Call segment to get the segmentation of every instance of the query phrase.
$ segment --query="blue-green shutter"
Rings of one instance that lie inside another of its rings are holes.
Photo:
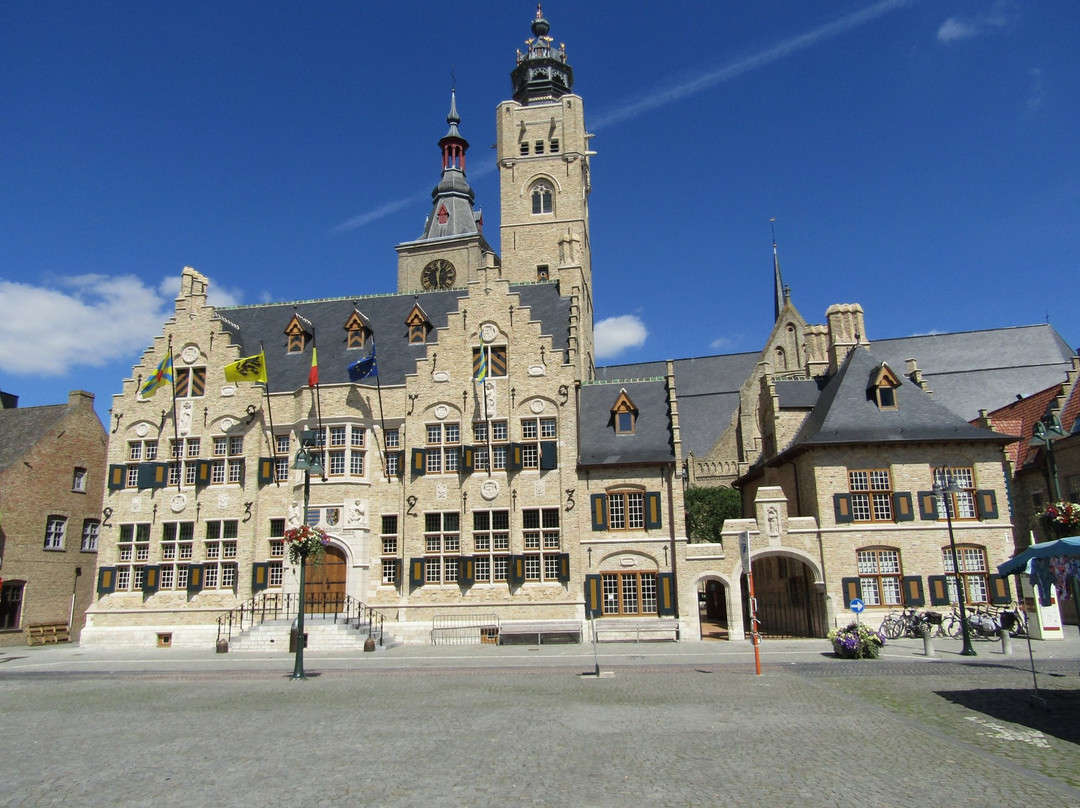
[[[585,575],[584,588],[585,611],[588,618],[596,618],[602,616],[602,580],[600,575]]]
[[[645,497],[645,512],[646,528],[651,529],[662,528],[661,507],[661,494],[658,492],[646,492]]]
[[[835,521],[837,524],[852,523],[853,519],[850,494],[844,493],[834,494],[834,509]]]
[[[515,555],[510,557],[509,570],[509,584],[512,586],[521,586],[525,581],[525,572],[524,568],[525,558],[521,555]]]
[[[570,557],[568,553],[563,553],[558,555],[558,581],[563,584],[568,584],[570,577]]]
[[[268,588],[268,580],[269,564],[264,562],[255,562],[252,568],[252,584],[251,582],[252,595]]]
[[[903,576],[902,581],[903,601],[905,606],[912,607],[921,607],[925,605],[925,597],[922,580],[921,576]]]
[[[558,468],[557,455],[557,443],[552,441],[540,442],[540,457],[539,461],[541,470],[549,470]]]
[[[426,466],[426,453],[424,449],[420,448],[413,448],[411,458],[411,465],[412,475],[421,476],[425,474]]]
[[[212,465],[211,461],[201,459],[196,461],[196,473],[195,486],[200,487],[209,485],[211,480],[211,469]]]
[[[116,567],[102,567],[98,570],[97,593],[99,596],[111,593],[115,591],[116,572]]]
[[[475,581],[475,562],[473,557],[461,556],[458,560],[458,577],[457,582],[461,588],[471,587]]]
[[[592,531],[607,531],[607,499],[606,494],[593,494],[591,497],[591,505]]]
[[[464,474],[472,473],[474,469],[475,457],[475,448],[472,446],[462,446],[460,456],[459,473]]]
[[[260,457],[258,460],[258,484],[261,486],[275,481],[275,477],[276,459],[272,457]]]
[[[140,490],[145,489],[158,489],[165,488],[168,484],[168,464],[164,463],[149,462],[139,464],[137,475],[137,486]]]
[[[157,592],[159,587],[159,567],[155,565],[148,565],[143,568],[143,580],[142,591],[144,595],[151,595]]]
[[[404,451],[396,451],[398,452],[388,453],[397,456],[397,472],[395,476],[399,479],[404,478]]]
[[[676,615],[676,599],[674,575],[671,573],[658,573],[657,578],[657,613],[659,617],[672,616]]]
[[[419,587],[424,585],[425,581],[425,563],[424,558],[410,558],[410,578],[409,582],[411,587]]]
[[[893,501],[894,521],[898,522],[909,521],[913,521],[915,517],[914,515],[912,499],[910,492],[893,492]]]
[[[126,476],[126,466],[122,464],[114,464],[109,466],[108,483],[108,487],[109,491],[119,490],[125,488]]]
[[[232,587],[234,594],[238,591],[239,581],[239,576],[238,572],[239,568],[238,563],[233,563],[229,564],[223,565],[223,567],[231,567],[233,571],[232,579],[233,581],[233,585]]]
[[[989,600],[992,605],[1008,605],[1012,603],[1012,597],[1008,577],[1003,575],[993,574],[988,575],[989,593]]]
[[[998,510],[996,502],[996,494],[994,490],[988,489],[986,490],[980,490],[976,492],[977,508],[980,520],[993,520],[998,518]]]
[[[938,498],[933,491],[919,491],[917,495],[919,503],[920,519],[924,520],[935,521],[938,519]]]
[[[932,575],[927,577],[930,601],[931,605],[936,606],[946,606],[950,603],[947,580],[947,576],[943,575]]]
[[[189,564],[188,569],[188,579],[187,594],[191,596],[199,593],[203,586],[203,565],[199,564]]]
[[[850,608],[851,602],[856,599],[861,599],[861,580],[857,577],[844,577],[841,581],[844,603],[844,608]]]
[[[510,443],[509,448],[507,466],[508,470],[519,470],[523,468],[522,453],[522,446],[517,443]]]

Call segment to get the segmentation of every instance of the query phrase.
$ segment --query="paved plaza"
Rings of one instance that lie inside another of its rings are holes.
[[[1080,805],[1080,641],[1034,644],[1040,702],[1034,702],[1026,642],[1016,641],[1010,657],[995,643],[979,643],[977,658],[960,658],[958,642],[937,641],[936,659],[926,659],[920,641],[891,642],[878,662],[833,660],[824,641],[771,641],[762,644],[763,675],[756,676],[750,644],[710,642],[602,644],[597,651],[602,675],[596,678],[592,645],[493,647],[399,647],[360,655],[306,654],[307,680],[291,681],[292,655],[184,652],[179,649],[95,652],[69,646],[3,649],[0,657],[1,762],[0,806],[503,806],[917,806]]]

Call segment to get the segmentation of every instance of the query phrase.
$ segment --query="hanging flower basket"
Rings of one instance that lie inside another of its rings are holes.
[[[1045,528],[1048,538],[1060,538],[1071,536],[1080,535],[1080,505],[1066,501],[1059,501],[1047,505],[1037,516],[1039,523]]]
[[[328,541],[326,533],[318,528],[303,524],[298,527],[287,530],[284,535],[284,543],[290,562],[294,564],[299,563],[301,559],[305,559],[310,563],[317,565],[322,561]]]
[[[885,639],[881,634],[865,625],[857,623],[852,623],[842,629],[832,629],[826,637],[832,642],[835,653],[837,657],[848,659],[878,659],[880,648],[885,644]]]

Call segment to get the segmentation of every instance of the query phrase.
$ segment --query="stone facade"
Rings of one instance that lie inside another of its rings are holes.
[[[86,609],[93,600],[93,582],[102,513],[102,490],[107,436],[93,408],[93,394],[73,390],[66,404],[24,408],[0,409],[0,510],[0,573],[3,596],[0,646],[26,644],[25,627],[39,623],[61,623],[69,626],[72,640],[80,638]]]

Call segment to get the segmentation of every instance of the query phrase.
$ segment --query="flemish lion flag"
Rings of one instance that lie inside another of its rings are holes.
[[[157,389],[167,384],[173,383],[173,362],[171,350],[166,357],[162,359],[156,368],[143,385],[140,390],[140,395],[145,398],[153,396]]]
[[[227,382],[267,382],[265,359],[264,353],[260,351],[260,354],[244,358],[225,366],[225,378]]]

